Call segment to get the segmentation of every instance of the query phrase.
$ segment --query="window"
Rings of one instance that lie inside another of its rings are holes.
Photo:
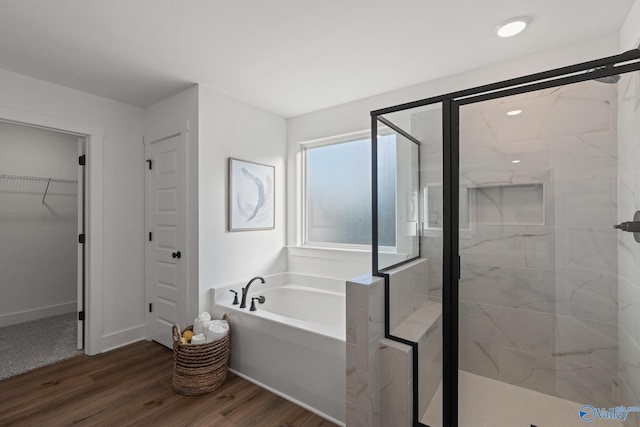
[[[305,186],[304,209],[305,216],[304,227],[305,243],[312,245],[329,246],[371,245],[371,139],[358,139],[334,143],[330,145],[308,146],[304,148],[304,170]],[[379,213],[384,224],[395,224],[396,207],[396,158],[395,135],[378,137],[381,163],[379,169],[379,203],[382,209]],[[379,235],[380,245],[394,247],[396,242],[396,230],[394,226],[380,230]]]

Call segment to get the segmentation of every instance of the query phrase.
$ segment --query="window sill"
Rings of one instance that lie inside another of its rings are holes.
[[[348,248],[327,247],[315,246],[295,246],[287,246],[288,255],[298,257],[318,258],[327,259],[364,258],[371,258],[371,250]]]

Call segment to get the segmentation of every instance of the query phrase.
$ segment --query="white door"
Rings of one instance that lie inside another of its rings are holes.
[[[85,197],[84,190],[86,165],[85,146],[86,138],[78,138],[78,155],[79,161],[77,179],[77,202],[78,206],[77,225],[78,234],[77,265],[77,310],[78,314],[77,321],[77,349],[84,349],[84,339],[85,333],[84,329],[86,316],[85,305],[85,255],[86,237],[84,225],[85,220],[84,216],[85,208],[84,203]]]
[[[186,252],[186,161],[185,157],[186,131],[144,144],[147,159],[146,170],[146,270],[147,336],[168,347],[172,347],[171,326],[177,324],[184,329],[186,325],[186,291],[187,265],[185,258],[190,255]]]

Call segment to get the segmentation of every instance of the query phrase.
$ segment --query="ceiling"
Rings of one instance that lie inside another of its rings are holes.
[[[284,117],[290,117],[540,51],[618,32],[634,0],[394,0],[27,0],[0,0],[0,68],[145,108],[197,82]],[[494,35],[493,29],[500,22],[517,15],[529,15],[533,19],[528,29],[516,37],[504,40]]]

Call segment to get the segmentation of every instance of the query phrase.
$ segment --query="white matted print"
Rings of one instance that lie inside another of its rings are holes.
[[[229,216],[229,231],[241,231],[267,229],[275,229],[275,187],[274,183],[275,175],[275,167],[237,159],[229,158],[229,198],[228,202]]]

